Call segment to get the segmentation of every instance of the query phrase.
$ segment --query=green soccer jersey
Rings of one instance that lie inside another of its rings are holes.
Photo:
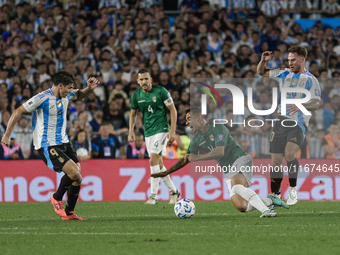
[[[148,93],[146,93],[140,88],[133,93],[131,100],[131,104],[130,108],[135,110],[139,109],[143,113],[144,133],[145,137],[149,137],[159,133],[169,132],[169,124],[167,116],[168,110],[167,106],[172,105],[173,101],[170,94],[164,87],[157,85],[153,85],[151,91]]]
[[[225,148],[224,154],[222,157],[215,159],[220,165],[222,167],[226,166],[228,170],[236,160],[238,158],[241,156],[247,155],[243,150],[233,139],[230,134],[228,130],[224,125],[219,124],[214,127],[210,125],[204,134],[198,133],[192,140],[189,146],[187,153],[192,153],[198,155],[198,154],[207,153],[211,152],[219,146],[224,146]]]

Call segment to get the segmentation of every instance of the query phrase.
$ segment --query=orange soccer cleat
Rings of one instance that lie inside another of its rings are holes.
[[[66,215],[61,218],[64,220],[87,220],[84,218],[82,218],[78,216],[72,211],[68,212],[72,214],[70,215]]]
[[[58,201],[54,199],[53,194],[50,199],[54,209],[56,213],[57,214],[61,217],[67,216],[66,215],[64,208],[63,203],[62,201]]]

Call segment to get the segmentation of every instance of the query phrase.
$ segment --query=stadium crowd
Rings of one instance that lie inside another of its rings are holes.
[[[201,78],[232,81],[245,91],[248,85],[254,88],[253,100],[257,109],[269,109],[272,101],[271,88],[278,86],[274,80],[262,80],[255,71],[262,52],[269,50],[275,54],[269,64],[270,68],[287,68],[287,49],[294,44],[304,46],[309,50],[305,68],[319,79],[322,90],[322,107],[313,113],[303,147],[298,156],[305,158],[340,158],[340,26],[336,29],[325,25],[319,20],[307,31],[294,21],[303,18],[327,18],[340,16],[340,5],[335,0],[302,0],[261,1],[219,0],[202,1],[194,0],[172,1],[152,0],[108,0],[94,1],[18,0],[12,1],[0,0],[0,136],[6,128],[11,112],[31,97],[51,87],[53,75],[60,70],[65,70],[76,77],[75,89],[84,87],[88,78],[95,77],[102,82],[85,101],[72,102],[68,114],[68,134],[81,160],[92,158],[147,158],[143,132],[142,116],[138,114],[136,124],[137,139],[135,144],[128,144],[127,137],[131,94],[140,87],[137,83],[137,71],[142,68],[149,68],[154,83],[163,86],[170,91],[178,112],[177,139],[168,148],[167,158],[178,158],[183,157],[193,135],[185,124],[185,111],[193,104],[199,104],[199,98],[190,98],[190,92],[195,90],[190,80]],[[21,117],[12,134],[10,148],[0,145],[0,159],[34,159],[40,157],[33,147],[31,115]],[[243,149],[254,157],[270,157],[269,148],[270,125],[266,122],[261,128],[234,126],[229,127],[230,132]],[[213,103],[208,103],[209,113],[208,118],[217,117],[238,122],[253,118],[246,106],[245,116],[233,116],[232,98],[225,92],[223,108],[217,109]],[[175,9],[179,11],[168,12]]]

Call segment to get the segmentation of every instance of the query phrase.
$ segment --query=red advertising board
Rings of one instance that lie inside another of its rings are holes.
[[[80,196],[80,201],[145,201],[150,193],[150,172],[148,160],[90,160],[81,163],[83,180]],[[0,202],[47,202],[56,189],[59,181],[63,174],[58,174],[47,168],[41,160],[27,160],[23,161],[0,161]],[[227,186],[223,178],[205,178],[204,175],[194,179],[190,175],[190,168],[189,165],[171,175],[173,182],[180,190],[182,198],[187,198],[196,201],[217,201],[230,200]],[[316,171],[312,173],[307,173],[304,178],[298,178],[299,200],[340,200],[340,173],[327,171]],[[259,174],[254,174],[251,188],[257,192],[260,197],[266,197],[270,191],[270,180]],[[161,181],[159,190],[158,199],[165,201],[169,199],[169,193],[165,185]],[[313,160],[315,164],[331,166],[338,164],[336,160]],[[287,199],[288,176],[284,174],[284,180],[282,184],[282,196]],[[270,159],[255,159],[253,165],[270,164]],[[164,160],[165,165],[168,169],[176,160]],[[310,160],[299,160],[300,165],[310,163]]]

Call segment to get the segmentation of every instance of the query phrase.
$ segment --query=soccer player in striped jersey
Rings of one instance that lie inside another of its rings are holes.
[[[1,141],[8,147],[10,142],[10,135],[15,125],[22,114],[33,112],[32,128],[33,130],[33,143],[35,148],[47,166],[58,173],[62,171],[66,174],[62,178],[60,184],[56,193],[51,196],[51,202],[56,213],[64,220],[86,220],[74,214],[74,209],[79,195],[80,187],[82,180],[80,164],[76,153],[70,143],[66,132],[67,110],[70,99],[79,100],[84,98],[96,88],[99,82],[96,78],[90,78],[87,82],[87,87],[79,90],[73,89],[75,80],[73,76],[65,71],[59,71],[53,78],[53,86],[31,98],[12,113],[5,133]],[[63,205],[62,198],[67,191],[68,199],[65,210]]]
[[[287,166],[289,170],[289,179],[290,185],[288,195],[287,205],[294,205],[298,202],[296,185],[299,165],[296,155],[303,143],[309,122],[310,116],[304,115],[297,106],[292,104],[287,106],[287,111],[286,115],[281,115],[281,104],[277,112],[280,113],[279,120],[275,124],[270,139],[271,165],[277,169],[281,168],[285,156],[287,162]],[[301,46],[294,46],[288,49],[288,58],[289,68],[279,69],[269,69],[267,66],[268,61],[272,58],[273,53],[269,51],[264,52],[260,61],[257,67],[258,74],[264,77],[269,77],[278,81],[280,89],[289,87],[294,88],[303,88],[311,92],[311,100],[303,105],[308,111],[313,111],[319,109],[321,91],[318,80],[306,69],[304,64],[307,56],[307,49]],[[281,183],[283,176],[283,172],[277,173],[271,172],[271,190],[274,195],[281,197],[280,192]],[[306,96],[302,93],[287,93],[287,99],[300,99]],[[289,120],[284,122],[286,126],[280,125],[283,120]]]

